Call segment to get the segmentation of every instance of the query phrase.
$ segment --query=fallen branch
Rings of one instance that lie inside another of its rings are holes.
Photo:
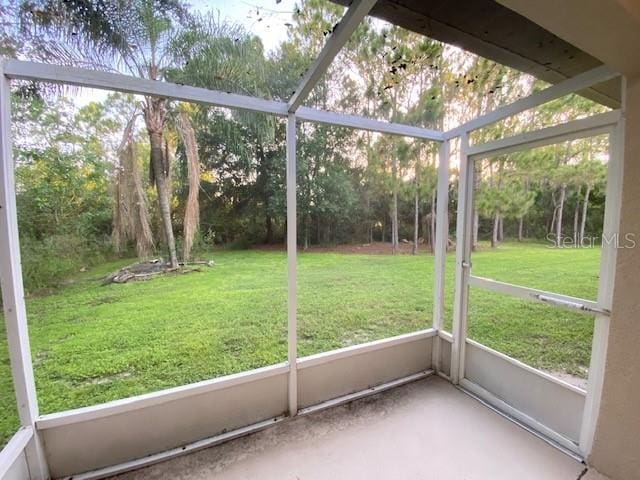
[[[103,285],[114,283],[122,284],[131,281],[143,281],[159,275],[174,273],[183,273],[200,272],[201,268],[185,268],[191,265],[205,265],[211,267],[215,265],[214,260],[193,262],[186,262],[179,263],[179,267],[173,268],[161,259],[156,259],[145,262],[140,262],[126,266],[117,271],[110,274],[103,280]]]

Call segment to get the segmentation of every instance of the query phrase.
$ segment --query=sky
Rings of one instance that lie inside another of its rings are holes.
[[[272,51],[276,49],[281,42],[287,38],[287,23],[292,24],[292,15],[297,1],[292,0],[251,0],[247,1],[239,0],[190,0],[189,3],[195,13],[215,12],[221,19],[232,23],[242,25],[248,32],[260,37],[266,50]]]

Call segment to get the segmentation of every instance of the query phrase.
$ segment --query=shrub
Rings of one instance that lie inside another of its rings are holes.
[[[44,289],[56,288],[64,279],[77,272],[83,267],[97,264],[103,262],[113,254],[107,239],[93,238],[82,238],[76,235],[66,234],[64,235],[52,235],[41,240],[37,240],[27,236],[21,237],[21,254],[23,279],[25,291],[29,293]]]

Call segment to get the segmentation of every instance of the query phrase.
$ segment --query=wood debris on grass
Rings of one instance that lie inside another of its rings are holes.
[[[107,285],[113,283],[126,283],[130,281],[138,281],[147,280],[156,276],[173,273],[178,274],[197,272],[201,271],[201,266],[213,267],[215,264],[213,260],[204,261],[184,262],[179,263],[177,268],[173,268],[170,264],[162,259],[155,259],[148,261],[135,263],[124,267],[115,272],[110,273],[103,281],[103,285]]]

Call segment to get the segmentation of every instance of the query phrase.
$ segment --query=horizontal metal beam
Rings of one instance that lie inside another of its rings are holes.
[[[577,92],[589,87],[603,82],[619,76],[620,74],[603,65],[556,84],[541,91],[532,94],[488,113],[475,118],[446,132],[444,137],[449,138],[458,136],[465,132],[470,132],[474,130],[479,129],[496,122],[566,95]]]
[[[5,60],[4,65],[4,73],[8,78],[55,83],[91,88],[105,89],[129,93],[154,96],[211,105],[273,114],[283,116],[287,114],[287,103],[268,100],[259,98],[160,81],[154,81],[121,74],[88,70],[79,68],[13,60]]]
[[[450,343],[453,343],[454,339],[452,334],[443,330],[439,330],[438,333],[438,337]]]
[[[583,119],[572,121],[566,123],[489,142],[470,146],[467,154],[474,159],[506,154],[527,149],[535,148],[570,140],[589,137],[610,132],[620,118],[620,110],[616,110],[596,115]]]
[[[386,122],[358,116],[337,113],[305,107],[299,107],[296,112],[296,116],[299,120],[325,124],[342,126],[350,128],[404,136],[440,142],[444,140],[443,132],[403,124]]]
[[[491,291],[497,293],[516,297],[531,301],[547,304],[552,304],[555,306],[585,314],[599,314],[610,315],[608,311],[600,307],[597,302],[560,294],[545,291],[498,281],[486,278],[470,275],[469,280],[469,285],[475,287]]]
[[[71,424],[93,420],[157,405],[187,397],[191,397],[218,390],[226,389],[234,386],[248,383],[271,377],[288,373],[290,369],[286,363],[281,363],[269,366],[190,384],[118,400],[112,401],[97,405],[50,414],[40,416],[36,422],[38,430],[48,429]]]
[[[297,109],[307,97],[311,91],[316,85],[327,70],[336,56],[349,39],[360,23],[365,17],[376,3],[377,0],[354,0],[344,16],[336,26],[323,47],[318,56],[303,76],[299,84],[288,103],[288,109],[290,113],[295,113]]]
[[[149,95],[208,105],[246,110],[281,116],[288,115],[287,103],[253,97],[158,81],[153,81],[125,75],[78,68],[14,60],[5,60],[4,65],[4,73],[7,78],[35,81],[39,81],[90,88],[95,88],[144,95]],[[442,132],[403,124],[385,122],[354,115],[339,114],[307,107],[300,107],[296,115],[302,120],[411,137],[437,141],[441,141],[444,137]]]
[[[340,359],[354,356],[369,352],[383,349],[402,344],[413,342],[424,339],[437,336],[437,330],[430,328],[421,331],[404,334],[392,337],[351,346],[335,350],[324,352],[298,359],[298,369],[300,370],[334,361]]]

